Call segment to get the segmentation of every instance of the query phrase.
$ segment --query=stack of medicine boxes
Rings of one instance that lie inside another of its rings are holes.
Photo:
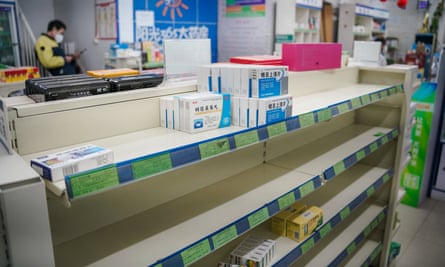
[[[220,63],[201,66],[198,69],[198,91],[203,92],[213,92],[226,94],[230,94],[232,107],[231,112],[232,125],[237,126],[250,128],[264,125],[284,120],[292,115],[292,96],[288,95],[288,66],[255,65]]]
[[[236,264],[248,266],[262,267],[266,267],[270,264],[275,252],[275,241],[270,239],[265,239],[257,237],[252,236],[248,236],[245,240],[232,251],[229,258],[229,262],[232,264]]]

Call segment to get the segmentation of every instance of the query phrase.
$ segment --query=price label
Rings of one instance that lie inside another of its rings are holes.
[[[252,228],[263,222],[268,219],[269,215],[268,210],[266,207],[258,211],[248,217],[248,220],[250,228]]]
[[[396,129],[392,131],[392,135],[394,139],[396,137],[399,135],[399,129]]]
[[[131,164],[133,172],[134,178],[137,179],[143,178],[164,171],[172,169],[172,162],[169,153],[165,153],[159,155],[136,161]]]
[[[374,229],[377,227],[379,222],[376,220],[374,220],[371,224],[371,228]]]
[[[236,226],[232,226],[228,228],[217,234],[212,237],[212,241],[214,246],[214,249],[221,247],[237,237],[238,235],[237,231]]]
[[[404,85],[400,84],[396,86],[398,92],[403,92],[403,86]]]
[[[348,111],[349,111],[349,107],[348,103],[343,103],[337,106],[337,107],[340,114],[344,113]]]
[[[211,252],[211,248],[208,239],[206,239],[181,253],[181,255],[184,266],[187,266],[191,264],[210,253]]]
[[[331,225],[332,224],[328,223],[319,230],[320,234],[320,237],[323,238],[330,232],[332,228],[331,229]]]
[[[382,140],[382,144],[384,144],[388,142],[389,140],[388,141],[388,136],[384,135],[386,136],[383,136],[381,140]]]
[[[304,254],[312,248],[314,247],[315,243],[314,238],[311,238],[309,239],[305,242],[302,244],[301,248],[302,254]]]
[[[369,225],[365,228],[364,233],[365,237],[369,235],[370,234],[372,230],[370,226]]]
[[[395,87],[391,87],[389,90],[391,95],[398,93],[397,92],[397,88]]]
[[[342,222],[348,215],[349,217],[350,212],[350,208],[348,207],[344,208],[340,213],[340,215]]]
[[[384,213],[380,213],[378,217],[378,221],[380,222],[384,220],[385,216],[385,214]]]
[[[238,148],[255,143],[259,142],[259,139],[258,134],[256,130],[254,130],[243,133],[234,136],[236,147]]]
[[[355,108],[353,109],[360,107],[361,105],[361,103],[360,98],[356,97],[358,98],[354,98],[351,100],[352,108]]]
[[[314,115],[313,113],[307,113],[299,116],[300,127],[303,128],[311,126],[315,124],[315,120]]]
[[[314,183],[315,182],[311,181],[303,185],[299,188],[300,196],[300,198],[302,198],[309,194],[309,193],[313,192],[315,188]]]
[[[278,123],[268,126],[267,129],[269,138],[274,136],[281,135],[287,133],[287,129],[286,124],[285,122],[280,122],[282,123]]]
[[[296,201],[294,192],[291,192],[278,199],[279,209],[282,210],[287,207],[289,206]]]
[[[374,194],[375,190],[373,186],[369,187],[371,188],[368,188],[366,192],[368,197],[372,196]]]
[[[68,182],[71,187],[72,197],[74,198],[90,193],[114,186],[119,185],[119,179],[117,169],[115,166],[98,169],[88,172],[77,174],[70,176]]]
[[[158,264],[153,267],[162,267],[162,264]]]
[[[350,255],[354,252],[356,248],[356,244],[355,243],[351,243],[347,248],[347,254]]]
[[[380,96],[383,98],[389,96],[389,94],[388,90],[384,90],[380,92]]]
[[[330,108],[328,108],[318,111],[318,121],[326,121],[331,119],[332,117],[332,113]]]
[[[338,175],[344,171],[345,171],[346,167],[345,169],[345,165],[343,161],[339,162],[334,165],[334,171],[335,175]]]
[[[378,149],[378,145],[377,142],[373,142],[370,146],[370,151],[373,152],[377,150]]]
[[[371,101],[370,96],[368,95],[363,95],[365,96],[361,96],[361,98],[360,98],[363,105],[368,105]]]
[[[391,177],[392,176],[388,173],[387,173],[383,176],[383,180],[385,184]]]
[[[202,159],[217,155],[226,152],[230,151],[230,147],[228,138],[224,138],[222,139],[216,140],[209,142],[203,143],[199,145],[200,154]]]
[[[380,244],[371,254],[370,258],[371,260],[372,261],[377,258],[377,257],[380,253],[382,249],[382,245]]]
[[[379,93],[373,93],[371,96],[371,101],[374,102],[379,101],[380,98]]]
[[[363,159],[363,157],[364,159],[366,155],[365,150],[361,149],[363,150],[361,150],[358,152],[356,154],[357,161],[359,161]]]

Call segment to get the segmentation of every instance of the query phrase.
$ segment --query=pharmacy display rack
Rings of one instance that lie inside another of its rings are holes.
[[[409,134],[411,125],[410,96],[416,85],[414,78],[417,70],[414,66],[395,65],[382,68],[354,67],[324,71],[289,73],[289,91],[294,97],[293,116],[282,122],[251,129],[234,127],[194,134],[189,134],[159,127],[159,100],[161,96],[193,92],[197,87],[193,83],[43,103],[15,102],[7,107],[14,154],[0,156],[0,164],[5,173],[0,174],[0,197],[8,258],[12,265],[33,261],[33,266],[185,266],[216,266],[218,262],[225,261],[232,250],[248,235],[257,235],[277,240],[272,266],[310,266],[367,265],[377,262],[386,267],[390,243],[394,233],[395,210],[398,202],[400,172],[409,157]],[[53,183],[44,182],[27,166],[32,158],[89,143],[113,149],[116,164],[65,177],[65,181]],[[270,232],[270,218],[296,201],[321,207],[324,212],[324,222],[311,236],[299,243]],[[34,238],[32,243],[20,238],[25,228]],[[36,189],[33,194],[25,193],[30,180]],[[14,200],[26,194],[25,202]]]

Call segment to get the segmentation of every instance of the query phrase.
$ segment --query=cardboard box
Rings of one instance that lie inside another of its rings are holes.
[[[286,234],[288,238],[301,242],[305,239],[315,231],[317,227],[321,226],[323,222],[323,214],[322,209],[318,207],[312,206],[305,211],[301,214],[295,215],[288,219],[286,225]]]
[[[104,148],[94,145],[87,145],[56,153],[39,157],[35,159],[31,160],[31,167],[37,171],[38,174],[44,178],[53,182],[64,180],[65,176],[84,171],[107,165],[114,162],[113,152],[109,149]]]
[[[293,104],[292,106],[293,97],[290,95],[283,95],[285,96],[280,96],[261,99],[258,99],[258,126],[260,126],[277,122],[282,121],[292,116],[292,110]]]
[[[230,94],[224,94],[198,93],[200,94],[188,95],[179,98],[180,118],[180,130],[191,133],[201,132],[203,131],[231,126],[231,115]]]
[[[271,218],[271,228],[272,232],[278,235],[286,237],[286,224],[289,219],[304,212],[306,209],[308,207],[304,204],[300,202],[296,202],[286,209]]]
[[[339,43],[282,43],[282,64],[288,66],[290,71],[301,71],[318,70],[340,68],[341,66],[342,45]]]

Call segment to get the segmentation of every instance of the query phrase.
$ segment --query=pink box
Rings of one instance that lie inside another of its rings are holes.
[[[339,68],[341,67],[341,63],[342,45],[338,43],[282,43],[282,64],[288,66],[290,71],[300,71],[317,70]]]

